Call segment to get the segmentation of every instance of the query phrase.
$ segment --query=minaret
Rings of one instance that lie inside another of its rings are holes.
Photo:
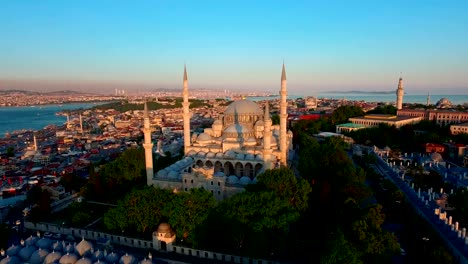
[[[287,166],[287,115],[288,117],[287,110],[287,86],[285,66],[283,62],[281,79],[280,102],[280,162],[282,166]]]
[[[151,141],[151,132],[150,123],[147,105],[146,101],[145,100],[144,109],[144,126],[143,130],[144,134],[144,141],[143,145],[145,152],[145,165],[146,169],[147,185],[151,185],[153,177],[154,177],[153,168],[153,152],[152,154],[153,145]]]
[[[272,165],[271,158],[271,152],[272,154],[271,145],[271,129],[272,121],[270,116],[269,107],[269,102],[267,101],[265,108],[264,118],[264,122],[263,143],[263,157],[265,168],[266,169],[271,169],[271,163]]]
[[[430,95],[428,91],[427,98],[427,102],[426,103],[428,107],[430,104]]]
[[[190,137],[190,114],[189,110],[188,91],[188,81],[186,67],[184,64],[183,88],[183,93],[182,91],[183,99],[183,104],[182,102],[183,110],[184,134],[184,154],[188,153],[188,148],[189,148],[191,144]]]
[[[79,118],[80,124],[80,129],[82,135],[83,133],[83,127],[82,116],[80,112]]]
[[[398,110],[402,109],[403,99],[404,92],[403,85],[403,81],[401,77],[400,77],[397,90],[396,91],[397,98],[396,102],[396,106],[397,110]]]
[[[36,152],[38,149],[37,141],[36,136],[33,132],[33,138],[34,146],[33,147]]]

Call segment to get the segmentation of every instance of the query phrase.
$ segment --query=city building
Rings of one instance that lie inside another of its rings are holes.
[[[146,158],[147,184],[177,191],[187,191],[193,188],[203,188],[212,192],[217,199],[221,200],[244,190],[245,185],[256,182],[256,176],[264,170],[287,165],[291,155],[292,143],[292,132],[287,130],[287,89],[286,72],[283,64],[282,72],[279,109],[280,107],[280,125],[272,125],[268,103],[263,111],[255,102],[243,99],[232,102],[223,113],[219,115],[210,128],[205,128],[202,133],[191,135],[190,124],[191,114],[189,108],[188,79],[186,70],[184,67],[183,88],[183,124],[184,158],[154,174],[152,163],[152,148],[149,119],[145,116],[144,127],[145,141],[144,145]]]
[[[344,123],[346,124],[342,124],[336,125],[336,133],[340,134],[345,133],[347,133],[361,129],[366,128],[367,127],[361,124],[349,123]]]
[[[420,117],[424,120],[428,120],[433,121],[440,125],[456,124],[468,122],[468,112],[457,111],[443,110],[435,110],[413,109],[398,109],[397,112],[397,116],[401,116]]]
[[[465,123],[464,123],[456,125],[451,125],[450,128],[451,134],[456,135],[456,134],[460,134],[465,133],[463,134],[468,134],[468,122],[467,122]]]
[[[422,117],[403,116],[399,116],[382,114],[369,114],[364,116],[349,118],[349,121],[354,124],[361,125],[365,127],[374,127],[380,124],[386,124],[390,126],[394,126],[398,128],[408,124],[413,124],[418,122],[422,120]]]

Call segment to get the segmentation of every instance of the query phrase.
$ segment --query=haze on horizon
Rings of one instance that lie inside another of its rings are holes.
[[[359,1],[358,5],[345,1],[163,1],[63,1],[5,0],[0,11],[0,89],[57,90],[74,89],[88,91],[111,91],[115,88],[133,90],[149,90],[158,88],[181,89],[183,65],[187,64],[190,88],[254,90],[278,92],[283,58],[288,72],[288,87],[291,94],[354,90],[387,91],[395,89],[401,72],[407,93],[468,94],[468,36],[466,32],[468,5],[467,1]]]

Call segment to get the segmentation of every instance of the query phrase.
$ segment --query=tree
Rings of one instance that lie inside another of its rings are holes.
[[[12,146],[9,147],[6,149],[6,153],[7,157],[14,157],[15,153],[15,151],[14,147],[10,147]]]
[[[142,233],[148,232],[155,229],[162,219],[165,205],[171,203],[171,199],[173,199],[173,194],[168,190],[156,188],[149,186],[141,190],[135,190],[126,195],[125,198],[118,203],[116,208],[109,210],[104,217],[104,222],[107,228],[114,230],[125,230],[130,229]]]
[[[332,123],[335,124],[339,124],[347,122],[349,118],[364,115],[364,113],[361,107],[357,106],[341,106],[339,107],[333,111],[331,118]]]
[[[457,221],[461,223],[462,226],[467,226],[468,224],[468,191],[467,191],[463,189],[458,189],[455,193],[449,196],[448,199],[449,204],[455,208],[453,212],[454,217]]]
[[[280,123],[280,119],[278,114],[275,114],[271,116],[272,124],[273,125],[279,125]]]
[[[195,188],[190,190],[190,192],[181,192],[174,195],[175,196],[171,201],[171,203],[165,205],[165,214],[169,220],[169,223],[175,230],[178,237],[193,243],[193,232],[197,226],[203,223],[208,216],[211,209],[215,207],[216,203],[212,193],[203,189]]]
[[[281,168],[279,169],[267,170],[263,173],[257,176],[257,185],[261,186],[266,190],[274,192],[279,199],[286,200],[296,211],[305,211],[308,206],[308,195],[312,190],[308,182],[303,179],[297,179],[292,170],[287,168]]]
[[[347,241],[342,231],[338,230],[326,241],[327,247],[327,251],[322,257],[320,263],[323,264],[338,264],[342,263],[355,264],[360,264],[364,262],[360,259],[363,254],[357,250],[351,243]]]

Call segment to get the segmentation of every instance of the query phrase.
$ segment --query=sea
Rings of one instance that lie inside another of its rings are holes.
[[[295,94],[287,95],[289,99],[305,98],[308,96],[313,96],[317,98],[340,99],[355,101],[378,102],[383,102],[390,103],[396,101],[396,95],[393,93],[387,93],[383,94],[377,93],[319,93],[311,95],[293,95]],[[468,104],[468,94],[458,95],[442,95],[430,94],[430,103],[434,104],[442,98],[446,98],[451,101],[455,105],[459,105]],[[403,100],[404,103],[414,103],[427,104],[427,95],[415,94],[405,94]],[[254,101],[271,100],[279,98],[279,94],[274,96],[264,97],[263,96],[253,97],[246,97],[250,100]]]
[[[84,109],[90,108],[100,103],[75,103],[59,105],[43,105],[33,106],[11,107],[0,107],[0,137],[4,137],[6,133],[24,129],[29,130],[39,130],[48,125],[63,125],[66,121],[66,117],[57,115],[55,114],[64,110],[76,110],[81,108]]]

